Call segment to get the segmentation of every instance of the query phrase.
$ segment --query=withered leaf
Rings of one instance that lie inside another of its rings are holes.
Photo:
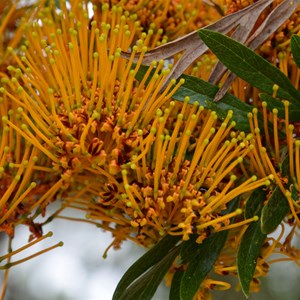
[[[254,51],[290,17],[300,3],[300,0],[285,0],[273,10],[259,27],[252,33],[253,29],[258,19],[262,13],[274,0],[261,0],[237,12],[223,17],[214,23],[203,28],[226,34],[230,33],[232,38],[246,45]],[[162,85],[161,90],[165,89],[171,79],[176,79],[186,70],[189,65],[206,52],[208,48],[200,38],[197,30],[166,44],[158,47],[146,53],[143,59],[142,63],[148,65],[154,60],[158,60],[171,58],[180,51],[184,53],[173,67]],[[217,84],[227,70],[225,66],[218,62],[210,75],[209,82]],[[227,77],[222,87],[216,95],[215,101],[220,100],[227,91],[236,76],[231,73]],[[123,52],[122,56],[129,59],[130,53]],[[137,61],[139,54],[136,54],[135,60]]]

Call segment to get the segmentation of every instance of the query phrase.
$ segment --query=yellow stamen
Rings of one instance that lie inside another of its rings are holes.
[[[272,88],[273,90],[272,97],[275,98],[276,98],[279,87],[277,84],[274,84]]]
[[[27,140],[30,141],[39,149],[47,156],[54,161],[54,162],[59,163],[59,159],[43,146],[37,139],[29,130],[26,124],[22,124],[21,129],[16,126],[9,120],[7,122],[9,126],[10,126],[14,129],[22,136]]]
[[[207,148],[206,155],[202,159],[207,162],[211,161],[215,155],[217,149],[223,140],[228,134],[228,131],[227,134],[226,134],[228,122],[232,116],[232,111],[229,111],[226,118],[217,131],[217,133],[212,140]]]
[[[94,111],[92,115],[89,119],[88,122],[85,126],[80,138],[80,144],[81,150],[83,155],[87,155],[88,153],[85,147],[85,141],[88,133],[93,121],[98,120],[100,116],[98,112]]]
[[[61,98],[63,102],[68,114],[71,112],[70,102],[69,99],[65,85],[61,77],[57,67],[56,65],[56,61],[52,58],[50,59],[50,63],[52,67],[54,75],[54,78],[56,78],[56,81],[59,87],[59,89],[58,89],[62,96]]]
[[[205,279],[203,283],[206,286],[210,289],[214,290],[218,290],[222,291],[227,290],[231,288],[231,284],[226,282],[220,281],[209,279]]]
[[[288,256],[288,258],[279,258],[268,261],[268,264],[271,264],[279,262],[288,261],[293,261],[299,268],[300,266],[300,262],[299,262],[296,260],[298,259],[293,256],[288,254],[284,254]]]
[[[270,185],[270,181],[268,179],[264,178],[257,180],[257,176],[252,176],[252,177],[248,179],[234,189],[232,190],[224,196],[223,197],[217,196],[201,211],[201,215],[203,215],[209,211],[209,209],[213,210],[213,211],[218,209],[218,207],[221,207],[225,204],[239,195],[250,191],[260,187]]]
[[[289,154],[289,158],[290,174],[293,180],[295,178],[295,174],[294,157],[294,153],[293,134],[294,126],[290,124],[288,127],[287,138],[287,142]]]
[[[285,190],[286,191],[279,177],[278,176],[276,171],[268,155],[267,151],[265,147],[262,147],[260,150],[261,155],[263,160],[269,168],[269,169],[271,173],[274,177],[276,181],[276,182],[280,188],[283,193],[285,194]]]
[[[208,166],[207,169],[211,175],[215,174],[216,172],[222,168],[223,169],[226,164],[224,161],[225,157],[232,157],[226,162],[228,162],[237,155],[239,151],[238,147],[236,147],[236,149],[229,154],[228,154],[231,149],[236,146],[237,140],[238,139],[234,138],[229,142],[225,142],[225,146],[226,146],[225,150],[223,152],[219,151],[219,155],[217,155],[217,158],[209,171]],[[201,180],[204,180],[203,176],[202,175]]]
[[[155,163],[154,174],[154,199],[157,199],[158,188],[160,181],[160,176],[163,165],[163,163],[164,155],[167,144],[165,140],[165,136],[162,134],[160,134],[158,140],[159,141],[155,143],[155,147],[156,145],[158,150],[153,153],[157,153],[156,164]]]
[[[80,80],[80,76],[77,68],[77,64],[78,62],[76,60],[77,58],[75,53],[76,49],[76,47],[74,50],[74,46],[70,41],[68,45],[69,46],[70,56],[72,69],[74,70],[73,74],[74,82],[75,93],[76,97],[75,96],[76,101],[76,105],[79,107],[82,105],[81,100],[81,96],[80,85],[81,87]],[[67,100],[66,98],[65,100]]]
[[[2,224],[13,212],[17,207],[26,197],[31,191],[33,189],[36,187],[36,183],[34,182],[32,182],[29,186],[18,199],[18,200],[13,202],[13,204],[0,220],[0,224]]]
[[[132,102],[132,107],[136,102],[137,100],[145,86],[145,84],[149,77],[153,69],[157,64],[156,60],[155,62],[154,60],[150,65],[145,74],[137,89],[136,93],[133,97]],[[143,94],[142,102],[141,102],[136,110],[134,117],[131,123],[131,127],[134,127],[148,99],[148,96],[144,96]],[[146,93],[150,94],[148,87],[147,86]]]
[[[242,210],[241,209],[237,209],[237,210],[231,213],[227,214],[223,216],[218,216],[216,219],[209,221],[197,226],[197,229],[200,230],[204,228],[206,228],[212,225],[217,224],[226,220],[229,220],[231,218],[242,214]],[[223,228],[222,226],[221,228]]]
[[[259,217],[258,216],[254,216],[254,217],[247,219],[243,221],[239,222],[224,226],[225,227],[221,227],[221,228],[216,230],[216,232],[227,230],[229,230],[233,228],[239,227],[249,223],[254,222],[259,220]]]
[[[173,131],[170,139],[170,143],[169,143],[167,152],[166,157],[166,163],[169,164],[169,163],[172,159],[175,148],[176,142],[178,135],[180,129],[183,122],[183,115],[184,114],[180,113],[177,115],[177,119],[174,130]],[[185,103],[186,105],[186,102]],[[183,106],[184,108],[184,105]],[[202,108],[203,110],[203,107]]]
[[[282,161],[280,160],[279,147],[278,130],[278,111],[275,107],[272,111],[273,115],[273,125],[274,137],[274,141],[275,153],[276,161],[278,162]]]
[[[63,242],[62,241],[58,243],[57,244],[47,248],[34,254],[27,257],[23,259],[18,260],[13,262],[8,263],[2,266],[0,266],[0,271],[1,269],[3,270],[9,268],[10,268],[17,265],[29,260],[42,254],[52,250],[58,247],[62,247],[63,246]]]
[[[295,151],[295,158],[296,174],[296,180],[298,188],[299,191],[300,189],[300,141],[298,140],[296,140],[295,143],[296,150]]]
[[[137,156],[132,160],[132,163],[136,163],[141,159],[146,156],[147,152],[148,154],[149,149],[155,138],[156,133],[156,129],[153,125],[150,130],[150,133],[144,141],[143,139],[143,145],[141,146],[145,145],[145,147],[143,151]],[[152,124],[155,125],[155,124],[156,123]]]
[[[133,196],[133,194],[131,192],[131,187],[128,182],[127,176],[127,172],[126,170],[122,170],[122,174],[124,187],[127,195],[129,198],[131,205],[130,203],[130,207],[132,205],[134,209],[138,212],[139,216],[144,217],[144,215],[141,211]]]
[[[198,162],[201,158],[202,161],[201,155],[202,157],[205,156],[201,154],[206,153],[209,151],[210,151],[209,148],[209,139],[212,134],[214,134],[215,130],[216,129],[212,128],[211,129],[205,139],[203,140],[202,145],[199,143],[198,142],[195,151],[195,153],[191,162],[188,173],[186,177],[185,183],[183,189],[184,190],[186,189],[193,175],[193,173],[195,169],[197,166]],[[199,140],[201,140],[200,137]]]
[[[238,233],[235,237],[232,247],[236,250],[238,249],[241,241],[244,235],[244,234],[248,228],[248,226],[243,226],[242,228],[238,228],[239,232]]]
[[[219,161],[221,162],[223,160],[219,160],[219,157],[225,153],[227,154],[230,149],[229,144],[230,146],[230,141],[225,141],[225,142],[219,150],[215,153],[214,157],[210,160],[208,164],[204,169],[204,171],[201,176],[199,180],[196,184],[196,186],[197,188],[201,186],[208,174],[209,173],[213,174],[215,172],[211,172],[212,170],[213,165],[217,162],[215,161]],[[202,163],[202,160],[201,161]]]
[[[295,204],[293,198],[292,200],[292,196],[291,192],[287,191],[285,191],[284,194],[286,197],[288,201],[292,214],[296,221],[298,226],[300,226],[300,221],[298,215],[299,214],[295,211],[295,207],[294,207],[296,203]]]
[[[26,114],[23,109],[23,108],[20,107],[17,109],[18,113],[21,113],[23,117],[33,130],[36,134],[38,136],[53,149],[55,149],[56,148],[52,141],[47,138],[43,133],[42,135],[41,129],[40,131]],[[53,136],[48,130],[48,136],[53,137]]]
[[[235,166],[243,161],[243,158],[241,157],[239,157],[234,161],[225,169],[225,166],[227,163],[221,166],[222,173],[220,172],[219,171],[212,185],[210,186],[208,190],[205,194],[207,196],[209,196],[212,192],[226,175],[230,173],[235,167]]]
[[[264,130],[266,138],[266,142],[269,147],[271,146],[270,141],[270,137],[268,128],[268,124],[267,109],[267,102],[263,101],[265,102],[262,102],[263,114]]]
[[[53,185],[41,198],[32,205],[31,209],[32,211],[36,208],[40,206],[41,206],[41,209],[47,206],[52,199],[53,196],[59,191],[63,184],[63,179],[61,179]]]
[[[22,171],[22,179],[19,184],[18,187],[15,192],[15,194],[12,198],[11,201],[12,205],[21,195],[30,183],[31,177],[33,175],[32,168],[34,164],[35,164],[37,160],[37,156],[33,156],[39,153],[37,152],[39,151],[35,151],[36,149],[34,148],[31,153],[31,156],[28,162],[25,155],[23,157],[22,164],[17,165],[19,164],[10,163],[9,165],[11,169],[14,168],[19,167]]]
[[[288,133],[289,119],[289,102],[287,101],[283,101],[283,102],[285,109],[285,126],[286,134],[288,137]]]
[[[95,100],[95,96],[98,80],[98,70],[97,68],[98,64],[98,60],[99,56],[98,52],[94,52],[93,57],[93,64],[92,73],[93,71],[92,82],[93,80],[92,87],[91,96],[88,107],[88,111],[93,111],[94,107],[95,108],[94,104]],[[92,66],[92,63],[91,64]]]

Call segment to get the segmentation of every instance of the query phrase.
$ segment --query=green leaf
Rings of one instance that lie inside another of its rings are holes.
[[[274,83],[279,86],[277,94],[278,97],[289,100],[290,102],[300,104],[300,95],[299,93],[287,77],[277,68],[245,46],[226,36],[210,30],[202,29],[198,32],[201,38],[206,44],[215,54],[226,67],[238,76],[248,82],[252,85],[272,95]]]
[[[183,275],[184,274],[183,271],[179,270],[177,270],[172,280],[169,297],[169,300],[181,300],[180,295],[180,286]]]
[[[237,259],[238,275],[240,283],[242,290],[246,297],[248,297],[249,293],[250,286],[255,270],[257,262],[257,259],[260,253],[261,249],[266,237],[266,235],[261,232],[260,222],[252,222],[248,227],[242,238],[238,251]],[[265,197],[264,193],[260,192],[257,195],[260,201],[255,201],[254,198],[247,200],[254,200],[256,203],[256,208],[254,204],[248,206],[248,210],[247,214],[250,218],[255,215],[260,216],[264,201]],[[254,215],[249,215],[251,211]]]
[[[290,172],[289,157],[287,154],[282,161],[280,168],[281,175],[288,178],[288,184],[290,184],[294,181],[291,179]]]
[[[121,279],[117,286],[112,299],[115,300],[119,299],[123,293],[135,280],[149,269],[161,261],[176,244],[180,240],[180,236],[171,236],[167,235],[158,243],[151,249],[147,252],[128,269]]]
[[[181,260],[184,264],[190,262],[190,261],[193,257],[197,255],[197,250],[201,244],[196,243],[197,238],[199,237],[198,234],[193,234],[192,236],[191,234],[189,240],[185,241],[182,245],[180,254],[181,258]]]
[[[126,300],[130,299],[139,300],[151,300],[157,288],[165,275],[178,255],[181,247],[175,247],[163,257],[161,261],[156,264],[149,270],[140,277],[134,282],[116,299],[121,300]]]
[[[288,201],[278,186],[277,186],[273,192],[264,208],[263,208],[261,220],[261,229],[263,233],[267,234],[273,232],[278,226],[289,211],[290,209],[288,202]]]
[[[273,192],[265,206],[262,211],[261,224],[261,228],[262,232],[267,234],[273,232],[279,225],[290,210],[289,204],[287,199],[278,186],[277,186]],[[281,165],[281,175],[288,178],[287,190],[289,187],[293,182],[290,176],[289,162],[289,158],[290,157],[286,156],[283,161]]]
[[[194,296],[199,288],[200,285],[207,275],[211,270],[221,251],[227,239],[228,231],[220,231],[222,232],[213,233],[211,236],[204,240],[202,244],[196,244],[195,241],[194,253],[192,252],[192,257],[189,262],[188,266],[182,277],[180,288],[180,300],[191,300]],[[191,244],[184,243],[182,247],[182,252],[180,253],[186,252],[185,245],[189,247],[189,250],[191,250]]]
[[[266,197],[265,193],[263,189],[264,188],[256,188],[252,193],[246,203],[245,210],[245,218],[247,219],[257,215],[261,209],[261,204],[265,201]]]
[[[291,49],[293,56],[295,62],[300,69],[300,36],[296,35],[292,35],[291,40]]]
[[[279,101],[281,100],[276,99],[271,96],[270,95],[261,93],[259,96],[261,100],[267,102],[268,106],[268,108],[271,112],[273,109],[277,109],[278,111],[278,116],[281,118],[285,118],[285,108],[283,102]],[[290,103],[289,108],[289,120],[292,122],[299,122],[300,120],[300,107],[297,103],[297,105]]]
[[[246,297],[250,296],[249,295],[249,291],[251,282],[252,281],[256,266],[258,257],[260,253],[262,247],[267,235],[262,233],[261,231],[259,222],[252,222],[247,229],[242,239],[239,247],[237,260],[238,272],[239,279],[242,290]]]

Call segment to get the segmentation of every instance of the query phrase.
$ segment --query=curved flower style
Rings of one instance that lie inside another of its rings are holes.
[[[5,72],[5,69],[9,63],[10,57],[7,47],[16,47],[19,43],[22,37],[22,32],[24,29],[26,22],[22,19],[24,15],[32,13],[33,9],[33,5],[29,5],[19,6],[19,1],[7,0],[9,1],[3,1],[0,5],[0,59],[0,72]]]

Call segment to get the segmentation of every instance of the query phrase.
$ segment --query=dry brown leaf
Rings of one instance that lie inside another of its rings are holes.
[[[288,1],[290,0],[285,0],[272,11],[264,21],[258,28],[249,38],[245,43],[250,49],[255,50],[264,43],[264,41],[268,39],[270,35],[276,31],[294,12],[300,3],[300,0],[296,0]],[[215,96],[214,101],[216,102],[222,99],[230,87],[232,83],[236,77],[231,71],[224,83]],[[214,83],[216,84],[218,81],[217,79]],[[222,65],[225,69],[224,73],[227,69]],[[220,81],[221,77],[218,78]],[[236,39],[237,40],[241,42],[240,40]]]
[[[209,25],[204,28],[226,34],[231,33],[231,37],[239,42],[247,45],[253,50],[257,48],[289,18],[295,10],[299,4],[300,0],[285,0],[273,10],[265,20],[251,36],[250,35],[260,15],[274,0],[261,0],[243,9],[222,18],[214,23]],[[200,38],[197,30],[190,33],[169,43],[158,47],[146,53],[143,59],[143,64],[148,65],[154,60],[158,60],[171,58],[178,53],[183,52],[182,56],[173,67],[161,88],[161,90],[165,89],[171,79],[177,79],[194,61],[209,49]],[[215,84],[217,84],[227,70],[219,61],[212,72],[209,81]],[[220,100],[225,94],[235,78],[235,74],[229,74],[226,79],[222,87],[215,97],[215,101]],[[129,59],[130,53],[123,52],[122,56]],[[136,61],[139,55],[137,53]]]
[[[158,47],[146,53],[143,59],[143,64],[148,65],[155,60],[167,59],[180,52],[185,51],[166,78],[161,90],[164,89],[172,78],[177,79],[192,62],[208,50],[208,48],[200,38],[198,34],[198,29],[184,36],[166,44]],[[236,27],[239,26],[247,30],[247,25],[250,19],[258,20],[257,19],[261,13],[273,0],[262,0],[242,10],[224,17],[212,24],[205,27],[207,29],[213,30],[224,34],[229,32]],[[123,52],[122,56],[128,59],[131,54]],[[136,56],[136,62],[139,56],[138,53]]]

